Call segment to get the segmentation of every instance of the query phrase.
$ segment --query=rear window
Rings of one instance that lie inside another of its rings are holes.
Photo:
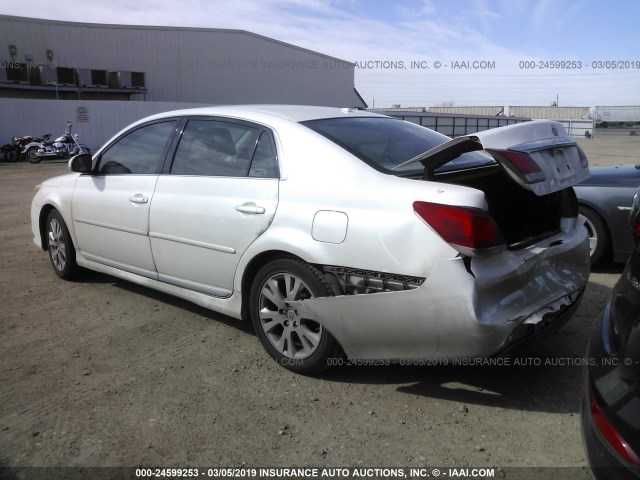
[[[400,175],[418,174],[423,171],[423,166],[418,162],[396,169],[392,168],[414,157],[450,140],[450,138],[434,131],[399,119],[371,117],[362,117],[358,118],[338,118],[314,120],[301,123],[340,146],[374,168],[385,173]],[[462,155],[435,171],[446,171],[477,166],[494,162],[491,158],[479,152],[469,152]]]

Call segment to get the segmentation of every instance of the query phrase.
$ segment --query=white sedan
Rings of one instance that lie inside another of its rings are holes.
[[[376,114],[346,109],[298,106],[234,106],[175,111],[144,118],[123,130],[92,156],[80,155],[68,162],[73,173],[50,179],[39,185],[30,211],[35,245],[48,252],[56,275],[71,280],[82,266],[165,292],[239,319],[250,319],[266,351],[284,367],[300,373],[315,373],[343,358],[377,361],[491,356],[566,320],[574,313],[589,276],[589,238],[578,216],[578,206],[572,186],[588,176],[588,160],[559,123],[543,121],[521,123],[451,140],[426,128]]]

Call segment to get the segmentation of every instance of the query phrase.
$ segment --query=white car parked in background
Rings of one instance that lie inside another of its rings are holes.
[[[70,280],[81,266],[163,291],[237,318],[250,318],[266,351],[286,367],[301,373],[318,372],[344,353],[351,358],[376,359],[483,357],[493,355],[551,325],[559,325],[573,314],[590,274],[588,232],[578,220],[578,206],[572,186],[588,176],[587,159],[559,123],[542,121],[522,123],[451,140],[424,127],[367,112],[323,107],[287,106],[235,106],[175,111],[146,118],[121,131],[92,157],[82,154],[69,161],[73,173],[47,180],[38,188],[30,210],[35,244],[48,251],[57,276]]]

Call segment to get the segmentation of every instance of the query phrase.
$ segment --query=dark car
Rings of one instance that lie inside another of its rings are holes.
[[[636,246],[622,274],[601,314],[588,348],[581,413],[583,438],[589,461],[598,480],[607,479],[623,480],[628,479],[640,479],[640,189],[634,199],[632,212],[630,218]]]
[[[590,177],[574,187],[578,198],[580,214],[584,217],[585,223],[590,236],[591,261],[592,265],[609,256],[615,262],[622,263],[626,262],[634,248],[633,240],[628,227],[628,217],[634,193],[640,186],[640,164],[636,165],[624,165],[613,167],[590,167]]]

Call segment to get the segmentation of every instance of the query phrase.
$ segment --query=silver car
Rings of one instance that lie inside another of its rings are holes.
[[[69,162],[72,173],[48,180],[38,187],[31,209],[35,245],[48,252],[56,275],[71,280],[82,266],[168,293],[239,319],[250,319],[266,351],[283,366],[299,373],[315,373],[344,358],[378,361],[491,356],[570,318],[584,290],[589,274],[589,239],[583,223],[578,220],[578,204],[572,186],[588,176],[587,158],[559,123],[543,121],[522,123],[452,140],[429,129],[380,115],[348,109],[298,106],[236,106],[174,111],[146,118],[121,131],[92,156],[80,154]]]

